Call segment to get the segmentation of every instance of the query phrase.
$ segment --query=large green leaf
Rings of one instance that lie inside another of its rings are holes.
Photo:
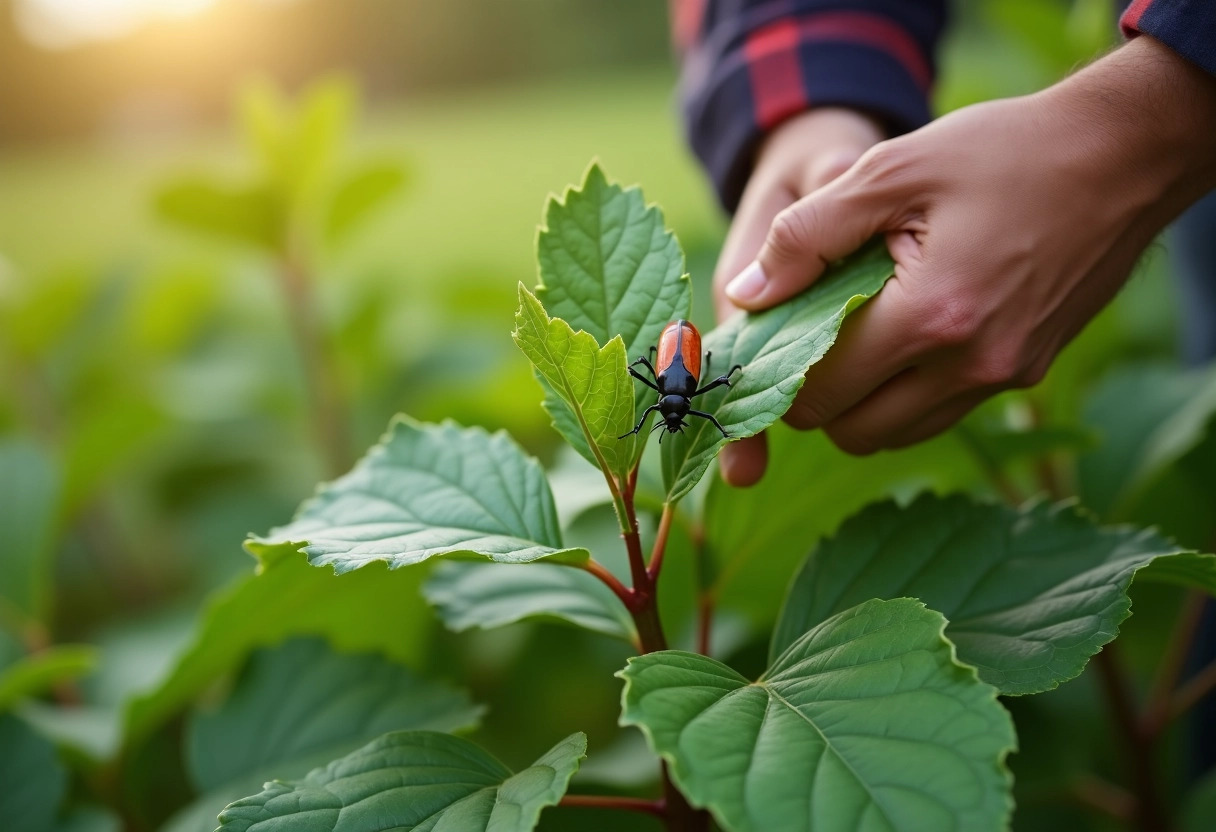
[[[0,440],[0,528],[4,533],[3,554],[0,558],[0,628],[10,622],[5,605],[12,605],[19,626],[26,617],[38,621],[45,619],[50,599],[48,556],[54,531],[60,490],[59,473],[53,460],[37,444],[21,439]]]
[[[425,650],[431,615],[424,605],[415,601],[424,573],[418,570],[392,570],[376,566],[340,576],[314,568],[298,553],[272,548],[264,553],[259,573],[237,580],[234,585],[216,594],[208,604],[188,645],[145,691],[128,703],[125,716],[126,745],[141,741],[218,677],[235,670],[253,649],[277,643],[297,634],[324,636],[335,648],[345,651],[375,651],[404,664],[416,662]]]
[[[220,816],[222,831],[229,832],[271,828],[333,832],[378,832],[389,829],[401,832],[528,832],[534,828],[543,808],[558,803],[586,750],[586,736],[580,733],[567,737],[528,768],[515,774],[481,748],[464,739],[434,732],[397,732],[386,735],[296,782],[268,782],[261,793],[231,804]]]
[[[668,322],[691,315],[691,288],[682,253],[674,235],[665,228],[663,215],[657,207],[646,204],[641,190],[610,183],[599,166],[592,163],[579,188],[567,190],[563,198],[550,199],[537,243],[540,280],[535,293],[550,314],[589,334],[601,345],[620,335],[629,361],[648,352]],[[546,385],[546,408],[567,440],[571,431],[561,429],[575,420],[551,386]],[[654,401],[653,391],[640,384],[633,391],[635,415]],[[643,452],[645,435],[622,440],[622,446],[634,463]],[[584,441],[571,442],[585,456],[589,455]]]
[[[632,383],[626,368],[626,354],[620,337],[613,336],[602,348],[588,332],[576,332],[561,318],[550,318],[538,299],[521,284],[518,288],[519,305],[513,339],[562,402],[562,407],[550,410],[556,428],[581,454],[586,447],[590,452],[589,460],[622,480],[631,466],[632,443],[619,439],[633,427],[634,401]]]
[[[1012,808],[1011,779],[1002,761],[1016,743],[1012,722],[992,687],[978,680],[973,668],[957,663],[951,643],[943,635],[945,618],[912,599],[872,600],[826,620],[792,644],[754,684],[723,664],[702,655],[667,650],[635,658],[619,674],[624,680],[622,724],[640,726],[653,748],[667,760],[676,783],[694,805],[708,808],[729,832],[868,830],[1004,830]]]
[[[67,789],[67,774],[58,759],[53,745],[38,735],[20,719],[8,714],[0,714],[0,794],[0,826],[8,832],[46,832],[56,827],[54,822]]]
[[[0,671],[0,713],[23,698],[39,694],[50,688],[56,683],[86,674],[96,665],[97,650],[90,645],[56,645],[40,652],[22,657]]]
[[[773,638],[771,655],[778,655],[810,628],[866,599],[914,596],[944,614],[950,622],[947,631],[962,660],[976,666],[981,677],[1007,694],[1029,694],[1051,689],[1080,673],[1090,657],[1117,635],[1121,622],[1130,615],[1129,585],[1141,569],[1146,578],[1216,591],[1216,557],[1185,552],[1150,531],[1099,527],[1071,505],[1034,504],[1020,511],[1000,505],[979,503],[960,495],[943,498],[925,494],[904,508],[890,502],[873,505],[843,524],[834,538],[823,541],[810,555],[791,588]]]
[[[403,667],[373,654],[347,655],[334,652],[320,639],[296,639],[273,649],[256,652],[229,699],[215,712],[195,712],[188,725],[186,739],[188,768],[195,787],[205,794],[167,828],[180,832],[214,830],[218,813],[229,803],[257,790],[266,780],[304,777],[313,768],[350,752],[388,731],[409,730],[455,731],[475,726],[480,712],[465,693],[441,683],[424,680]]]
[[[546,557],[574,563],[587,557],[586,550],[563,548],[551,491],[540,466],[503,433],[490,434],[479,428],[462,429],[451,422],[427,426],[399,416],[386,435],[349,473],[321,488],[317,495],[303,504],[295,520],[261,538],[253,538],[245,544],[254,554],[303,551],[314,566],[331,566],[338,575],[381,560],[393,568],[416,564],[438,555],[481,556],[501,563],[526,563]]]
[[[1181,832],[1208,832],[1216,827],[1216,772],[1210,772],[1193,786],[1182,802],[1181,814]]]
[[[915,494],[929,487],[942,492],[975,485],[981,475],[973,460],[953,435],[945,435],[910,448],[858,458],[839,451],[821,431],[799,432],[779,422],[767,430],[769,461],[762,481],[747,489],[730,488],[719,476],[710,478],[704,512],[704,542],[711,571],[707,581],[719,606],[744,613],[759,627],[770,630],[779,612],[774,600],[784,594],[813,541],[834,531],[843,521],[869,503],[889,496]]]
[[[704,336],[704,349],[712,352],[715,371],[724,372],[737,363],[743,370],[733,377],[733,387],[721,387],[697,400],[696,408],[714,414],[733,439],[754,435],[773,424],[786,412],[803,383],[808,367],[820,360],[834,342],[846,314],[876,293],[894,272],[894,265],[883,241],[876,241],[833,267],[807,291],[776,307],[754,315],[740,313]],[[665,443],[662,450],[663,472],[668,502],[678,501],[694,487],[726,440],[708,420],[692,418],[688,427]]]
[[[529,619],[556,620],[629,641],[635,640],[636,633],[631,616],[617,596],[589,572],[554,565],[537,564],[525,570],[503,565],[448,562],[439,565],[422,589],[427,600],[436,607],[445,624],[452,630],[461,631],[476,628],[492,628]]]

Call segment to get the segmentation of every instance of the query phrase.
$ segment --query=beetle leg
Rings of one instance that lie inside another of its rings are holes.
[[[659,390],[656,384],[635,370],[632,364],[627,368],[631,376],[641,381],[649,387],[657,391]]]
[[[723,437],[730,438],[730,435],[716,419],[713,415],[705,412],[694,410],[689,410],[689,414],[707,419],[709,421],[721,432]]]
[[[633,362],[630,366],[635,366],[640,363],[646,367],[657,380],[657,373],[650,359],[644,356],[641,356]]]
[[[649,406],[644,412],[638,423],[633,430],[618,437],[618,440],[623,439],[628,436],[638,433],[641,429],[643,424],[650,413],[659,409],[659,406],[656,402],[656,404]]]

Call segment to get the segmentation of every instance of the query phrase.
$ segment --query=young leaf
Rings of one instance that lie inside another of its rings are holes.
[[[1008,695],[1040,693],[1080,674],[1089,658],[1117,635],[1121,622],[1130,615],[1129,585],[1141,569],[1147,579],[1198,587],[1216,593],[1216,557],[1182,551],[1150,531],[1099,527],[1071,505],[1035,504],[1021,511],[964,497],[923,495],[904,509],[890,502],[873,505],[843,524],[834,538],[825,540],[810,554],[790,590],[774,634],[770,656],[782,652],[811,627],[865,599],[916,596],[949,619],[947,631],[962,660],[977,667],[980,677]]]
[[[10,714],[0,713],[0,784],[0,825],[8,832],[44,832],[56,828],[55,821],[61,803],[67,790],[68,776],[58,759],[53,744],[37,735],[25,722]]]
[[[526,570],[495,564],[448,562],[440,565],[424,585],[423,592],[428,601],[437,608],[445,624],[455,632],[476,628],[493,628],[530,619],[556,620],[631,642],[637,637],[631,616],[617,597],[599,580],[585,571],[539,563]]]
[[[586,331],[601,345],[620,335],[629,361],[648,352],[670,320],[690,317],[691,288],[682,253],[674,235],[665,228],[663,215],[657,207],[647,205],[640,190],[609,183],[600,166],[591,164],[580,187],[568,190],[563,199],[551,198],[537,243],[540,280],[535,294],[553,316],[566,321],[573,329]],[[546,384],[546,408],[558,423],[574,421],[551,387]],[[634,390],[634,419],[655,400],[652,391],[640,384]],[[633,464],[644,450],[645,436],[620,440]],[[580,443],[573,443],[585,457],[589,451]]]
[[[992,687],[979,681],[973,668],[958,663],[944,634],[945,618],[912,599],[871,600],[831,618],[796,640],[754,684],[723,664],[703,655],[666,650],[634,658],[619,674],[624,680],[622,724],[640,726],[655,751],[668,761],[672,778],[693,805],[708,808],[729,832],[939,829],[1004,830],[1012,808],[1011,779],[1002,761],[1016,743],[1012,722]]]
[[[169,183],[156,196],[155,207],[158,214],[164,219],[195,232],[203,233],[254,246],[263,250],[276,251],[283,245],[286,221],[283,206],[266,187],[233,187],[206,177],[185,177]]]
[[[205,794],[166,828],[181,832],[191,829],[214,830],[216,817],[227,804],[253,792],[269,779],[298,777],[392,730],[454,731],[474,727],[481,713],[464,692],[420,677],[405,668],[374,654],[347,655],[335,652],[321,639],[295,639],[275,648],[256,652],[227,701],[213,713],[195,713],[186,727],[187,764],[194,787]]]
[[[549,409],[555,426],[572,445],[586,456],[585,448],[590,451],[589,460],[620,480],[627,474],[631,465],[632,444],[618,439],[633,428],[634,390],[626,368],[624,345],[619,337],[614,337],[601,348],[594,337],[586,332],[576,332],[564,320],[549,317],[539,300],[520,283],[518,290],[520,306],[516,314],[516,328],[512,337],[543,378],[564,403],[565,409]]]
[[[380,560],[395,569],[442,555],[481,556],[501,563],[525,563],[547,557],[572,562],[587,558],[586,550],[563,548],[551,492],[540,466],[503,433],[491,435],[479,428],[462,429],[451,422],[428,426],[399,416],[383,439],[347,474],[323,487],[316,496],[303,504],[295,520],[264,537],[250,539],[245,546],[259,558],[271,550],[303,551],[314,566],[330,565],[338,575]]]
[[[340,243],[358,225],[401,190],[406,181],[406,171],[399,163],[391,162],[369,163],[350,175],[338,185],[331,199],[325,223],[326,239],[332,244]]]
[[[733,386],[720,388],[697,399],[696,408],[714,414],[733,439],[755,435],[777,421],[791,405],[809,367],[820,359],[834,342],[846,314],[879,291],[895,269],[883,241],[877,240],[835,266],[807,291],[772,309],[753,315],[737,315],[705,335],[703,346],[713,354],[712,370],[703,372],[703,382],[739,363],[743,370],[732,377]],[[671,436],[661,452],[668,503],[678,501],[696,485],[726,439],[708,420],[692,417],[683,433]]]
[[[268,782],[261,793],[233,803],[219,816],[222,832],[244,832],[266,825],[286,829],[307,822],[307,828],[337,832],[377,832],[391,828],[400,832],[529,832],[534,828],[544,807],[557,805],[586,751],[586,736],[578,732],[565,739],[525,770],[513,775],[503,764],[470,741],[444,734],[418,731],[390,733],[296,782]]]

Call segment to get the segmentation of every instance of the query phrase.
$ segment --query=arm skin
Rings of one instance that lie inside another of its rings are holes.
[[[1057,354],[1119,290],[1144,249],[1169,222],[1216,184],[1216,80],[1151,37],[1141,36],[1058,84],[1034,95],[979,104],[956,111],[910,134],[880,142],[866,118],[844,111],[805,114],[777,128],[763,147],[715,277],[720,315],[733,305],[757,311],[783,301],[816,281],[826,263],[842,258],[877,233],[885,233],[896,264],[895,278],[846,322],[837,345],[814,367],[785,420],[798,429],[822,428],[840,448],[855,455],[914,444],[948,428],[983,400],[1003,390],[1036,384]],[[721,471],[731,485],[757,482],[766,464],[763,436],[725,447]]]

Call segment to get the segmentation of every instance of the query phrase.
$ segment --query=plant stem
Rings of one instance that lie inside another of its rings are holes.
[[[1130,685],[1112,644],[1108,644],[1093,659],[1101,680],[1112,715],[1122,737],[1136,797],[1134,815],[1135,828],[1143,832],[1167,832],[1172,828],[1166,806],[1160,795],[1154,769],[1154,739],[1142,730]]]
[[[333,477],[345,472],[351,461],[348,424],[336,373],[325,345],[314,302],[310,276],[299,258],[287,254],[280,257],[278,272],[288,310],[288,317],[304,373],[315,437],[324,458],[327,474]]]
[[[627,608],[632,608],[634,604],[634,594],[632,590],[625,586],[602,564],[590,557],[585,563],[579,564],[581,568],[595,576],[611,589]]]
[[[1166,652],[1158,667],[1155,679],[1142,714],[1142,730],[1155,739],[1174,716],[1174,691],[1179,688],[1179,680],[1200,623],[1207,597],[1205,593],[1192,589],[1187,594],[1167,645]]]
[[[661,570],[670,531],[674,515],[674,508],[672,504],[666,502],[663,507],[658,528],[647,571],[649,580],[656,583]]]
[[[565,807],[573,807],[611,809],[651,814],[662,818],[665,814],[665,801],[661,799],[654,800],[619,796],[567,794],[561,798],[559,805]]]
[[[689,804],[670,777],[667,765],[665,761],[662,766],[666,825],[670,832],[708,832],[710,819],[707,811],[695,809]]]
[[[698,594],[697,605],[697,634],[696,651],[707,656],[711,655],[711,646],[714,603],[712,595],[707,592],[703,591]]]
[[[1216,689],[1216,661],[1213,661],[1184,683],[1180,685],[1171,700],[1167,712],[1167,722],[1180,716],[1195,705],[1207,695]]]
[[[1107,781],[1094,775],[1083,775],[1074,782],[1069,790],[1069,795],[1086,807],[1124,823],[1131,821],[1135,810],[1136,800],[1134,796],[1121,787]]]

